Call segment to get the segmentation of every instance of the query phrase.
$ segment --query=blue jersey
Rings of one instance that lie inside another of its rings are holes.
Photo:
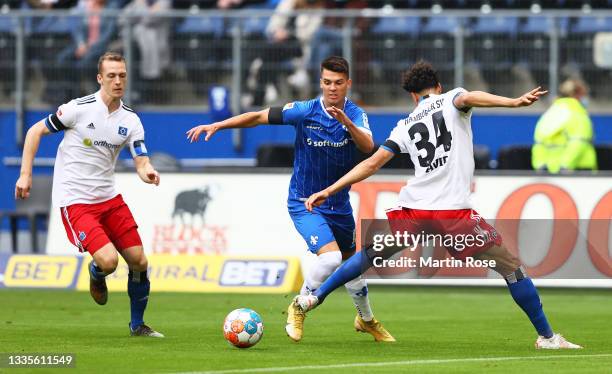
[[[283,107],[282,114],[283,123],[292,125],[296,128],[294,170],[290,183],[288,201],[289,207],[295,204],[303,204],[304,199],[315,193],[324,189],[334,183],[354,167],[357,160],[358,151],[347,129],[325,110],[322,97],[307,101],[295,102],[287,104]],[[347,187],[327,200],[318,210],[331,213],[348,214],[352,212],[348,193],[351,187]],[[366,113],[359,107],[349,100],[345,100],[344,112],[359,129],[371,135]]]

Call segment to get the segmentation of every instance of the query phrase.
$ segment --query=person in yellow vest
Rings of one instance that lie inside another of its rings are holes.
[[[592,123],[586,109],[586,100],[588,93],[588,88],[583,81],[576,79],[569,79],[562,83],[559,90],[560,96],[537,122],[534,135],[535,144],[532,148],[532,165],[535,170],[547,171],[551,173],[557,173],[561,171],[582,169],[597,170],[597,159],[595,150],[592,143],[593,136]]]

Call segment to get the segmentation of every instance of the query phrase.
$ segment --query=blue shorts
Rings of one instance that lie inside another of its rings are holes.
[[[355,251],[356,246],[355,241],[355,222],[352,214],[336,214],[324,213],[314,210],[311,212],[307,211],[303,204],[289,206],[289,213],[296,228],[307,244],[309,251],[315,254],[325,245],[331,242],[336,241],[341,251],[346,252],[350,252]]]

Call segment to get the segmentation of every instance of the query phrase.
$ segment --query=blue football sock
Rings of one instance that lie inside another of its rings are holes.
[[[356,278],[371,266],[365,250],[363,250],[358,252],[347,260],[333,273],[324,281],[318,289],[312,293],[318,298],[320,304],[333,290]]]
[[[104,279],[107,274],[102,271],[95,263],[94,261],[90,261],[89,268],[90,274],[93,279],[97,281]]]
[[[548,322],[543,310],[541,302],[537,291],[533,283],[530,278],[526,277],[520,279],[515,278],[511,280],[506,279],[510,293],[515,301],[527,315],[540,336],[543,336],[549,338],[553,336],[553,332],[551,327]],[[522,272],[522,270],[516,270]]]
[[[146,271],[142,272],[138,272],[130,269],[128,280],[128,294],[130,298],[131,318],[130,326],[132,330],[134,330],[141,325],[144,324],[143,316],[147,305],[150,288],[150,283]]]

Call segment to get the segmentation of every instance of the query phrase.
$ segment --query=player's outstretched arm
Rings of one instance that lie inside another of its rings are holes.
[[[138,156],[134,158],[136,170],[139,176],[143,182],[150,184],[154,184],[154,185],[158,186],[160,182],[160,176],[158,172],[154,168],[150,162],[149,156]]]
[[[548,91],[544,90],[540,86],[534,89],[517,98],[511,98],[495,95],[481,91],[473,91],[464,93],[454,98],[454,105],[458,108],[485,107],[522,107],[531,105],[540,99],[540,97],[548,93]]]
[[[219,130],[235,128],[245,128],[254,127],[260,124],[268,124],[269,107],[261,111],[255,112],[249,112],[238,115],[225,120],[208,125],[201,125],[193,128],[186,132],[187,138],[192,142],[197,142],[202,133],[206,133],[204,140],[207,141],[211,138],[213,134]]]
[[[33,162],[39,146],[42,136],[50,134],[50,131],[45,124],[43,119],[31,127],[27,132],[24,144],[20,174],[15,186],[15,199],[25,199],[29,197],[32,184],[32,172]]]
[[[353,184],[363,180],[374,174],[385,164],[394,157],[394,153],[382,147],[380,147],[372,156],[358,164],[346,174],[333,184],[324,190],[311,195],[304,204],[307,210],[311,211],[314,207],[319,206],[330,196]]]

